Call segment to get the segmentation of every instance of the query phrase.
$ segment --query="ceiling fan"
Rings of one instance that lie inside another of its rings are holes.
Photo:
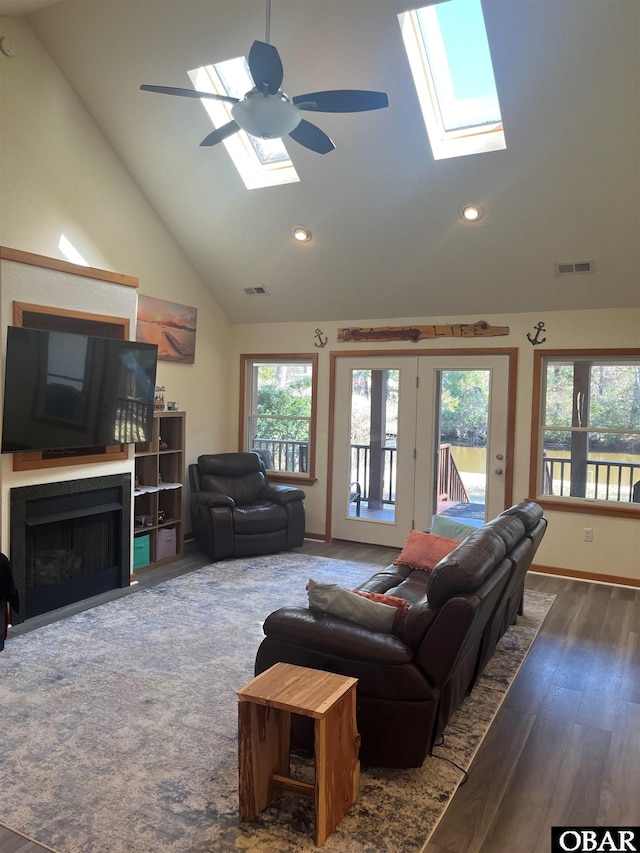
[[[248,62],[254,86],[242,99],[191,89],[152,85],[140,85],[141,90],[184,97],[212,99],[231,103],[232,120],[208,135],[199,145],[207,147],[215,145],[229,136],[242,130],[254,136],[266,139],[277,138],[288,135],[301,145],[318,153],[325,154],[335,149],[334,143],[320,128],[302,117],[301,111],[331,112],[335,113],[367,111],[388,107],[387,93],[372,91],[348,89],[313,92],[290,98],[280,90],[284,74],[282,62],[276,48],[269,43],[270,15],[270,0],[267,1],[266,41],[254,41],[249,53]]]

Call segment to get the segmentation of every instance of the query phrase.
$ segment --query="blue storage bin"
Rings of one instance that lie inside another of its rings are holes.
[[[134,537],[133,564],[133,569],[138,569],[149,565],[150,561],[150,538],[149,534]]]

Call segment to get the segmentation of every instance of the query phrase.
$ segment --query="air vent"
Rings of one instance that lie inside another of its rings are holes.
[[[592,273],[594,268],[592,261],[583,261],[581,262],[559,263],[555,265],[555,275],[568,275],[582,273]]]
[[[263,286],[257,286],[255,287],[248,287],[244,289],[245,294],[249,296],[260,295],[269,295],[267,289]]]

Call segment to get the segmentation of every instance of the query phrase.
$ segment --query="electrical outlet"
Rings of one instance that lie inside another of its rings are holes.
[[[593,540],[593,529],[591,528],[584,528],[583,534],[583,538],[585,542],[592,542]]]

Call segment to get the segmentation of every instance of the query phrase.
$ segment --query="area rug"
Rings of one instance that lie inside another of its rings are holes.
[[[308,578],[353,587],[370,577],[376,566],[289,553],[214,564],[9,640],[0,656],[0,762],[3,778],[0,819],[6,825],[63,853],[226,853],[233,851],[288,853],[313,850],[311,803],[286,794],[251,823],[239,825],[237,795],[237,690],[251,678],[264,618],[279,605],[307,605],[305,585]],[[363,770],[358,800],[322,848],[329,853],[416,853],[422,849],[463,777],[459,770],[444,760],[430,756],[421,768],[410,770]],[[527,591],[524,616],[506,634],[481,679],[447,727],[445,743],[433,751],[467,769],[552,604],[554,596]]]

